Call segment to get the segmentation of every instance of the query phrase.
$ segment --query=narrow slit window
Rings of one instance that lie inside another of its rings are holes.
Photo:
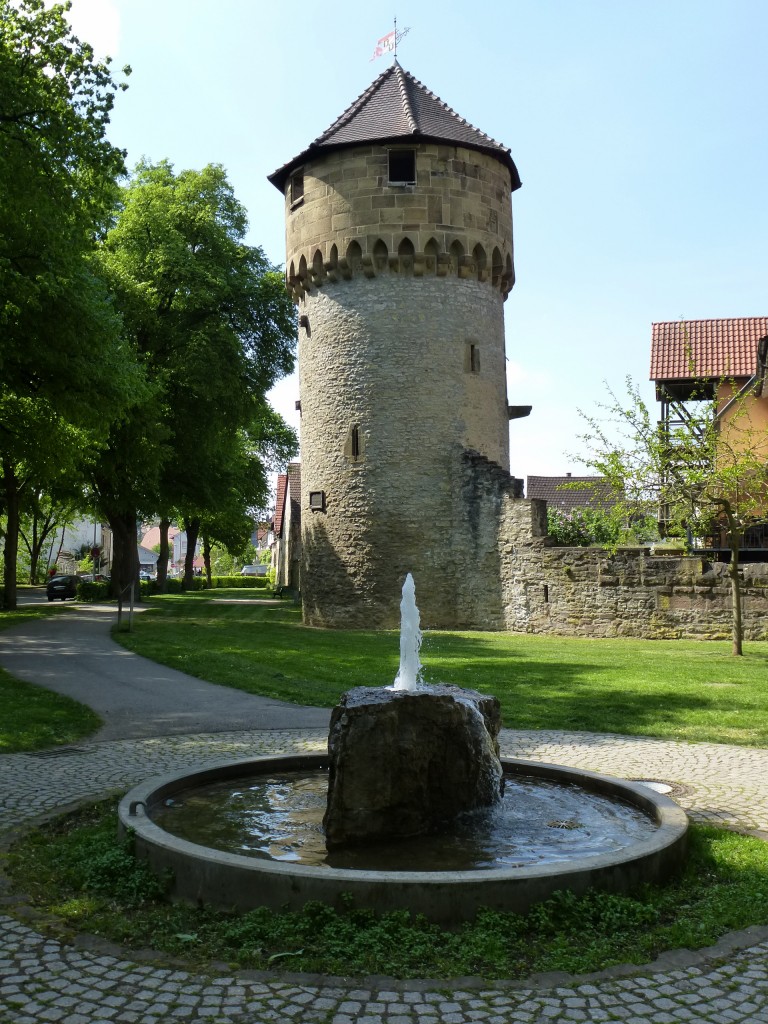
[[[478,344],[469,343],[467,346],[465,361],[465,367],[468,372],[476,374],[480,372],[480,348]]]
[[[545,603],[549,603],[549,587],[546,583],[543,586],[543,598]]]
[[[344,443],[343,450],[344,456],[352,463],[362,463],[364,456],[364,437],[360,425],[356,423],[349,427]]]
[[[303,170],[294,173],[291,178],[290,183],[290,202],[292,206],[302,202],[304,197],[304,175]]]
[[[389,182],[393,184],[415,184],[416,179],[415,166],[415,150],[409,149],[397,150],[389,150]]]

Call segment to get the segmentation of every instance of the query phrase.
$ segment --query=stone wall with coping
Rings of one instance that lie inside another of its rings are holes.
[[[501,566],[505,630],[590,637],[633,637],[651,639],[724,639],[731,636],[731,588],[727,564],[709,561],[706,556],[668,557],[651,556],[648,549],[620,549],[614,554],[598,548],[565,548],[516,544],[511,541],[503,547]],[[742,565],[744,638],[754,640],[768,639],[768,564],[750,563]]]

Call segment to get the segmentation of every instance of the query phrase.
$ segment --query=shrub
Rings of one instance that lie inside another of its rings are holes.
[[[222,576],[214,578],[214,585],[218,587],[233,588],[241,588],[266,589],[269,581],[267,576],[249,576],[235,575],[233,576]]]
[[[106,600],[109,596],[109,588],[108,584],[104,582],[88,581],[83,580],[78,583],[77,590],[77,598],[82,601],[91,602]]]
[[[567,546],[588,546],[592,544],[615,544],[620,540],[621,530],[619,523],[607,512],[598,508],[576,508],[566,511],[550,506],[547,511],[548,532],[556,544]]]

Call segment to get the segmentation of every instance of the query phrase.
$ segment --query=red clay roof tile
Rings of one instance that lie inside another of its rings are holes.
[[[277,478],[276,495],[276,504],[274,522],[274,532],[277,537],[280,537],[282,533],[288,478],[287,474],[279,474]]]
[[[652,324],[652,333],[650,379],[654,381],[691,380],[709,380],[725,377],[748,378],[757,371],[757,347],[759,339],[768,333],[768,317],[746,317],[729,319],[660,322]]]

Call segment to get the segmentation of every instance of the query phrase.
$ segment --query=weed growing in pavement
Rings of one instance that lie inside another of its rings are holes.
[[[477,975],[489,978],[519,978],[538,971],[592,972],[621,962],[643,963],[669,948],[709,946],[727,931],[768,922],[768,843],[709,827],[693,826],[687,867],[679,879],[664,887],[646,887],[630,895],[557,893],[526,917],[484,909],[475,920],[451,932],[402,911],[377,916],[348,900],[341,911],[313,902],[299,912],[278,913],[262,908],[241,915],[171,903],[164,898],[168,880],[157,879],[118,842],[115,800],[92,805],[27,834],[6,857],[7,869],[17,889],[27,894],[32,904],[58,917],[64,929],[92,932],[130,947],[148,947],[197,963],[224,961],[236,968],[306,971],[345,975],[384,974],[402,978]]]

